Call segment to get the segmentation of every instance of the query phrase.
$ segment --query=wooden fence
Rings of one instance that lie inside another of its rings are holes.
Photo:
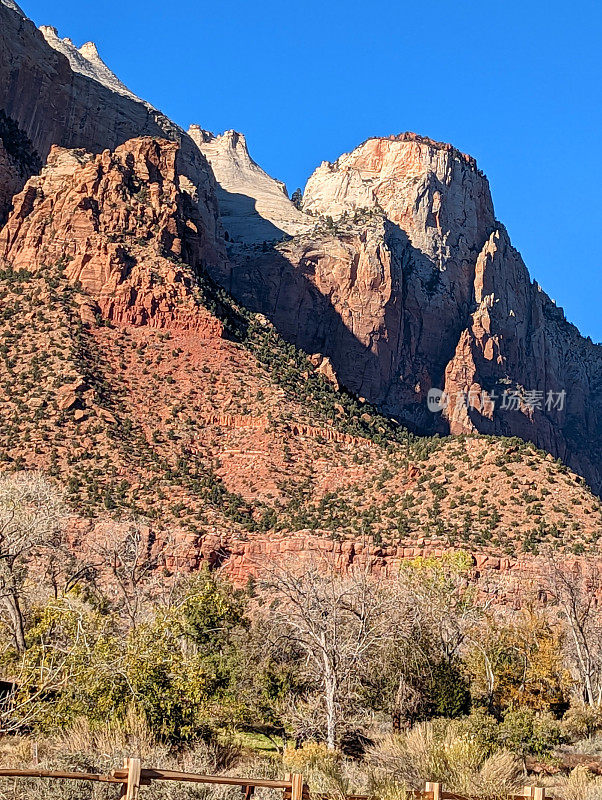
[[[196,774],[164,769],[143,768],[139,758],[126,758],[122,769],[116,769],[105,775],[94,773],[25,769],[0,768],[0,777],[27,778],[41,778],[100,782],[120,785],[120,797],[126,800],[138,800],[140,786],[149,786],[153,781],[175,781],[213,785],[220,785],[240,787],[242,794],[242,800],[251,800],[257,788],[267,788],[282,791],[282,800],[309,800],[311,794],[302,774],[287,774],[283,780],[277,780]],[[407,796],[422,800],[478,800],[445,791],[440,783],[427,782],[423,790],[410,790]],[[521,793],[511,796],[506,800],[545,800],[546,796],[544,787],[526,786]],[[347,795],[343,800],[375,800],[368,795]],[[333,800],[326,795],[314,795],[312,800]]]

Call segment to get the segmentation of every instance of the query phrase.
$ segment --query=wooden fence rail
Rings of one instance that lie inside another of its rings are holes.
[[[149,786],[154,780],[188,782],[205,784],[237,786],[241,788],[243,800],[251,800],[257,788],[267,788],[282,791],[282,800],[309,800],[310,791],[301,774],[287,774],[283,780],[278,780],[197,774],[164,769],[143,768],[139,758],[125,758],[123,769],[116,769],[106,775],[91,773],[29,769],[0,768],[0,777],[29,778],[41,778],[103,782],[121,785],[120,797],[126,800],[138,800],[140,786]],[[445,791],[440,783],[427,782],[423,790],[410,790],[407,796],[422,800],[479,800],[472,798]],[[521,793],[512,795],[506,800],[546,800],[546,793],[544,788],[526,785]],[[346,795],[344,800],[376,800],[370,795]],[[333,800],[328,795],[313,795],[313,800]]]

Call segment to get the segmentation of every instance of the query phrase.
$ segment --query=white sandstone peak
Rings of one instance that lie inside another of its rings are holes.
[[[83,44],[79,49],[79,53],[87,59],[92,60],[101,60],[99,55],[98,50],[94,42],[90,41]]]
[[[188,132],[212,167],[218,186],[221,219],[229,238],[235,242],[253,243],[281,239],[285,234],[296,235],[306,231],[314,224],[311,218],[299,211],[288,197],[285,184],[269,176],[250,156],[244,134],[234,130],[228,130],[216,136],[197,125],[192,125]]]
[[[87,42],[78,49],[69,37],[60,38],[57,28],[43,25],[39,28],[47,43],[55,50],[67,57],[72,69],[76,72],[101,84],[110,90],[134,100],[144,103],[147,107],[152,108],[149,104],[139,98],[125,86],[107,66],[101,58],[94,42]]]

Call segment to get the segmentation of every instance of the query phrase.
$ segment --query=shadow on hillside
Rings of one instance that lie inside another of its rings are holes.
[[[295,265],[286,257],[285,233],[257,213],[253,197],[220,191],[220,207],[222,211],[222,223],[227,231],[232,220],[231,211],[245,211],[244,222],[257,227],[244,246],[240,245],[242,226],[231,237],[229,270],[211,276],[250,310],[264,314],[284,339],[309,353],[321,353],[331,359],[338,378],[348,391],[373,403],[415,432],[429,434],[436,432],[446,433],[445,422],[428,411],[424,402],[403,402],[404,413],[399,412],[401,397],[412,397],[417,354],[401,342],[419,341],[421,324],[418,308],[412,309],[407,296],[410,274],[417,272],[420,280],[432,280],[434,266],[423,253],[412,246],[406,232],[386,220],[385,237],[393,254],[393,290],[379,313],[379,323],[361,337],[352,328],[357,315],[346,322],[332,302],[332,289],[319,290],[312,279],[320,247],[315,236],[304,241],[303,236],[294,243],[301,256]],[[461,329],[443,336],[434,370],[433,381],[442,380],[446,365],[452,356]],[[400,375],[408,375],[408,386],[401,386]],[[357,258],[350,263],[351,270],[357,269]],[[259,231],[266,233],[266,237],[260,240]]]

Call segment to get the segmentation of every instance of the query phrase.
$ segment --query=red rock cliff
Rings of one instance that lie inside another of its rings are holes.
[[[205,231],[196,206],[180,188],[180,177],[177,171],[178,144],[146,137],[128,141],[112,153],[108,150],[97,156],[79,150],[75,151],[54,147],[41,174],[30,179],[22,192],[14,198],[14,209],[0,235],[0,257],[16,270],[40,268],[62,262],[68,279],[78,283],[91,299],[81,306],[82,320],[93,321],[95,311],[106,319],[121,324],[192,330],[202,335],[221,336],[222,324],[199,305],[195,295],[195,271],[202,266]]]
[[[265,313],[286,337],[308,351],[328,355],[342,384],[420,432],[478,432],[522,436],[566,461],[598,491],[602,488],[600,465],[602,446],[602,403],[597,390],[602,378],[602,349],[582,337],[529,275],[502,224],[496,220],[487,180],[471,158],[451,147],[410,133],[395,137],[370,139],[332,164],[324,162],[311,177],[304,192],[303,211],[315,222],[312,229],[289,240],[260,248],[249,243],[230,245],[230,263],[215,270],[215,277],[255,310]],[[432,414],[427,407],[428,391],[434,387],[447,391],[451,402],[442,414]],[[504,404],[503,393],[517,398]]]

